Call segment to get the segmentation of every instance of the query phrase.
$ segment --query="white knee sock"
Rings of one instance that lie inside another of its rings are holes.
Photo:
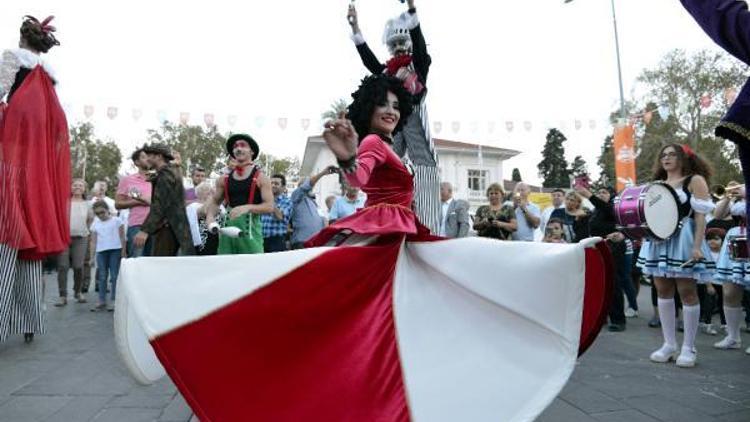
[[[729,337],[736,341],[740,341],[740,332],[739,328],[742,318],[742,314],[743,310],[739,307],[735,308],[726,306],[724,306],[724,310],[726,321],[727,330]]]
[[[675,311],[675,299],[666,299],[658,298],[658,308],[662,331],[665,343],[676,348],[677,343],[676,340],[676,330],[675,326],[676,322]]]
[[[688,349],[692,350],[694,347],[695,339],[699,325],[700,313],[700,304],[693,305],[691,306],[683,304],[683,318],[684,328],[683,349]]]

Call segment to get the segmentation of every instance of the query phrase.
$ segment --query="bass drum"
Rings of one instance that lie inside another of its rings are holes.
[[[680,222],[679,199],[674,189],[668,184],[661,182],[655,182],[647,184],[625,188],[615,200],[614,211],[618,229],[630,238],[636,240],[647,238],[655,240],[666,240],[675,234],[680,229]]]

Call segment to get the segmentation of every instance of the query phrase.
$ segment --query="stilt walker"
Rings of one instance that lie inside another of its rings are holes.
[[[363,63],[372,74],[384,73],[402,80],[406,89],[414,96],[414,110],[401,133],[396,135],[394,141],[394,151],[401,157],[411,162],[414,171],[415,193],[414,204],[416,213],[422,223],[433,233],[439,232],[441,205],[439,194],[440,176],[438,166],[438,159],[430,133],[429,122],[426,107],[426,81],[431,61],[416,11],[414,0],[408,0],[408,11],[387,22],[383,36],[383,40],[393,57],[384,64],[379,61],[365,41],[358,24],[357,13],[352,2],[349,7],[348,19],[353,31],[352,38]]]
[[[42,259],[49,255],[55,255],[68,248],[70,241],[69,217],[70,183],[70,158],[68,129],[66,119],[54,89],[55,77],[39,55],[60,44],[53,35],[55,28],[49,25],[52,16],[41,22],[30,16],[25,16],[20,31],[19,49],[5,50],[0,57],[0,101],[7,95],[7,106],[0,105],[0,209],[0,343],[11,335],[24,333],[26,343],[32,341],[35,333],[44,333]]]

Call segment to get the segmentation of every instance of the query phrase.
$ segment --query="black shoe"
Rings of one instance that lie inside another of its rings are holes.
[[[608,331],[613,332],[622,332],[626,330],[626,325],[624,324],[609,324],[608,327]]]
[[[26,343],[30,343],[33,341],[34,337],[34,333],[24,333],[24,342]]]
[[[684,324],[682,320],[678,320],[680,321],[677,321],[677,330],[680,332],[684,332]]]
[[[661,323],[659,317],[657,316],[655,316],[651,318],[652,319],[648,322],[648,326],[652,328],[657,328],[661,327]]]

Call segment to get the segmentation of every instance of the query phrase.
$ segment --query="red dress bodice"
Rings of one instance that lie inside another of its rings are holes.
[[[347,217],[336,221],[306,242],[308,247],[325,245],[335,235],[341,232],[366,235],[403,234],[423,239],[429,238],[429,230],[420,223],[412,210],[412,202],[414,194],[413,176],[388,144],[377,135],[372,134],[365,137],[360,144],[357,155],[358,167],[356,171],[345,176],[350,185],[361,188],[367,195],[366,207]]]

